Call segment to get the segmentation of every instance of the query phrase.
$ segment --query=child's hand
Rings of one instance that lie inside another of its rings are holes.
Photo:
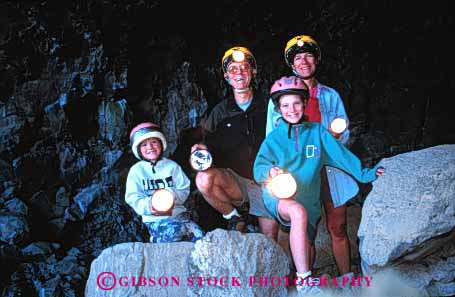
[[[376,176],[382,176],[385,172],[385,168],[383,167],[379,167],[376,171]]]
[[[332,130],[330,126],[328,129],[328,131],[329,131],[331,135],[337,139],[339,139],[342,134],[343,133],[337,133]]]
[[[271,178],[272,178],[279,174],[283,173],[284,171],[278,167],[272,167],[269,172],[270,179]]]
[[[192,153],[197,150],[203,149],[204,150],[208,150],[208,148],[205,144],[200,143],[193,145],[191,148],[191,153]]]

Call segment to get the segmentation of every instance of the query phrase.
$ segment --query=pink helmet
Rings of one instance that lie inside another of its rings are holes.
[[[150,122],[145,122],[140,124],[139,124],[132,129],[130,133],[130,142],[133,153],[135,157],[141,160],[141,156],[138,149],[139,144],[143,141],[150,138],[157,138],[161,141],[163,153],[166,150],[167,144],[164,134],[161,131],[159,125],[154,124]]]
[[[293,94],[300,95],[304,101],[309,97],[309,93],[307,85],[299,78],[295,76],[288,76],[290,77],[283,76],[279,80],[275,81],[271,88],[270,93],[271,99],[272,97],[273,102],[277,107],[278,103],[278,99],[283,95],[289,94]]]

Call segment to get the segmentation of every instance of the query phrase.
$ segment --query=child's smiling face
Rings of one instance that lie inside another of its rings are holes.
[[[160,140],[157,138],[149,138],[139,143],[140,153],[143,158],[149,161],[156,161],[160,156],[162,152],[162,146]]]
[[[292,124],[298,123],[304,114],[305,105],[300,95],[292,94],[287,94],[281,96],[279,100],[279,111],[283,117],[286,121]]]

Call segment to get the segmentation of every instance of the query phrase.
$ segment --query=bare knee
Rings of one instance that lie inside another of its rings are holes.
[[[214,184],[214,176],[213,171],[209,170],[205,171],[202,171],[198,172],[196,176],[195,181],[197,187],[202,193],[206,193],[210,191]]]
[[[328,230],[330,234],[333,239],[345,239],[347,236],[347,231],[346,222],[342,222],[336,221],[334,222],[329,222],[327,225]]]
[[[278,235],[278,230],[279,230],[277,221],[271,219],[260,217],[259,216],[258,220],[260,227],[262,233],[269,238],[275,241],[277,241]]]
[[[291,219],[291,223],[292,221],[297,222],[306,222],[308,219],[307,211],[306,210],[303,206],[298,203],[296,203],[289,211],[289,215]]]

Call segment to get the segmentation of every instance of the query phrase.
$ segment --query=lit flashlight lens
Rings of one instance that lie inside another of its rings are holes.
[[[346,120],[345,120],[341,118],[335,118],[332,122],[330,126],[331,130],[336,133],[339,134],[343,133],[346,130],[347,126]]]
[[[233,60],[236,62],[240,62],[244,61],[245,57],[245,54],[241,51],[237,50],[232,53]]]
[[[169,191],[164,189],[160,189],[155,192],[152,196],[152,206],[156,211],[161,212],[165,212],[169,211],[172,207],[174,203],[174,194]]]
[[[292,197],[296,192],[297,188],[297,184],[295,180],[291,174],[287,173],[281,173],[272,178],[270,186],[271,191],[274,196],[281,199],[284,199]]]

